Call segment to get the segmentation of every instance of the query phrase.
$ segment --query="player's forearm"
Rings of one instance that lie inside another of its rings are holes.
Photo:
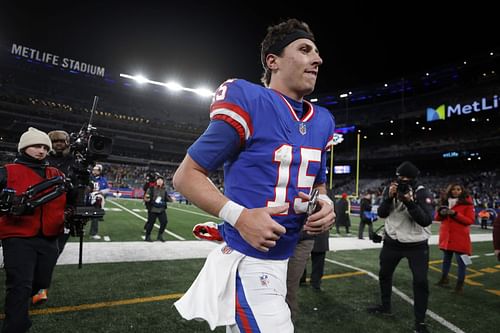
[[[209,179],[206,171],[187,155],[175,173],[173,179],[173,184],[174,188],[187,198],[191,202],[203,210],[217,217],[220,210],[228,200],[225,196],[224,197]]]

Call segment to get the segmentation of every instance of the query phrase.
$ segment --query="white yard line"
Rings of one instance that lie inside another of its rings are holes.
[[[218,220],[221,220],[216,217],[212,215],[198,212],[196,212],[189,210],[175,207],[171,206],[168,206],[168,209],[172,209],[180,211],[187,213],[203,216]]]
[[[107,201],[119,207],[125,211],[135,216],[144,221],[148,221],[146,220],[148,219],[136,213],[129,209],[114,201],[110,200]],[[170,235],[180,240],[184,240],[186,239],[182,237],[166,229],[165,228],[165,232]],[[157,224],[153,225],[157,228],[159,228],[159,225]]]
[[[466,333],[459,328],[432,311],[428,309],[426,313],[428,315],[435,320],[453,332],[458,333]],[[366,273],[370,277],[378,281],[378,276],[373,273],[363,269],[343,263],[333,260],[326,258],[325,261],[344,267]],[[413,300],[408,296],[393,286],[392,290],[394,293],[413,306]]]

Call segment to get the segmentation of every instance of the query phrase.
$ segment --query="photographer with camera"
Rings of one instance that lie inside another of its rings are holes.
[[[428,271],[429,254],[428,239],[431,235],[430,226],[432,224],[433,216],[432,196],[429,190],[421,185],[417,186],[416,179],[420,173],[417,167],[410,162],[405,161],[396,170],[397,179],[390,184],[383,192],[383,200],[378,209],[378,216],[385,219],[385,232],[382,249],[379,258],[380,262],[379,281],[381,293],[381,304],[368,309],[369,313],[388,315],[392,315],[391,306],[392,278],[395,270],[401,259],[407,258],[413,277],[414,311],[415,319],[415,333],[429,332],[425,323],[425,314],[427,309],[429,292],[427,275]]]
[[[40,130],[31,127],[21,136],[18,146],[18,155],[12,164],[8,164],[0,168],[0,188],[3,194],[15,191],[15,196],[8,206],[5,201],[1,199],[0,222],[0,237],[3,247],[4,265],[6,276],[5,318],[3,322],[2,333],[12,332],[19,333],[28,331],[32,324],[28,313],[30,298],[39,290],[48,288],[50,284],[52,275],[58,256],[57,237],[62,233],[64,220],[64,210],[66,202],[66,195],[62,192],[58,192],[48,200],[39,201],[37,205],[31,204],[41,198],[47,198],[51,195],[49,187],[44,187],[33,196],[25,195],[48,180],[63,177],[63,173],[57,169],[47,165],[46,157],[52,146],[49,136]]]
[[[148,218],[146,224],[146,230],[145,241],[152,243],[151,234],[156,219],[160,220],[160,227],[157,238],[160,242],[165,242],[163,235],[168,221],[166,213],[167,205],[167,201],[172,202],[173,201],[166,191],[164,176],[157,175],[155,186],[149,187],[144,197],[144,201],[148,204]]]
[[[147,175],[146,179],[146,183],[143,185],[143,189],[144,193],[143,200],[145,206],[148,212],[150,210],[151,202],[150,200],[146,200],[146,195],[148,191],[148,189],[155,186],[156,184],[156,180],[157,178],[162,176],[157,172],[149,172]],[[146,233],[148,223],[147,220],[146,221],[143,228],[144,229],[144,233]]]

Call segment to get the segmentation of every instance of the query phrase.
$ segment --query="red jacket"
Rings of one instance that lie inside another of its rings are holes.
[[[63,194],[57,198],[34,209],[34,215],[16,216],[11,216],[7,215],[0,217],[0,239],[15,237],[33,237],[40,233],[46,236],[57,236],[62,232],[64,221],[64,210],[67,196]],[[34,185],[45,180],[30,168],[21,164],[7,164],[5,166],[7,173],[7,187],[15,190],[17,195],[24,193],[30,185]],[[57,176],[63,175],[58,169],[51,167],[46,167],[46,175],[47,179]]]
[[[439,246],[441,250],[447,250],[472,255],[472,249],[470,237],[470,225],[474,223],[475,218],[474,209],[471,198],[467,196],[466,201],[470,204],[465,204],[458,202],[454,207],[450,208],[457,213],[454,217],[450,216],[443,217],[436,213],[435,219],[438,221],[442,221],[440,228],[439,239]]]

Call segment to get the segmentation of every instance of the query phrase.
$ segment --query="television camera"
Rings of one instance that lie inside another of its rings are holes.
[[[70,133],[70,153],[73,160],[65,178],[60,176],[45,180],[28,188],[24,193],[17,195],[14,190],[7,188],[0,193],[0,214],[8,214],[17,216],[33,214],[35,208],[57,198],[67,192],[67,206],[65,212],[65,227],[69,229],[71,236],[76,236],[80,238],[79,269],[82,265],[82,258],[84,227],[90,218],[102,218],[105,214],[98,200],[91,201],[91,181],[89,169],[94,166],[96,161],[106,159],[112,152],[112,139],[98,134],[96,128],[91,125],[93,115],[99,98],[95,96],[88,125],[84,125],[78,133]]]

